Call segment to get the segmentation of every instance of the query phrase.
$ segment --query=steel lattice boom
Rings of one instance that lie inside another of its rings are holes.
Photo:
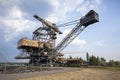
[[[73,42],[71,41],[77,37],[75,36],[77,36],[89,25],[99,21],[98,14],[94,11],[92,10],[87,13],[89,14],[87,14],[79,20],[81,21],[77,23],[77,24],[67,36],[56,46],[54,53],[60,53],[64,48],[70,44],[70,42]]]
[[[79,22],[73,30],[72,28],[72,30],[61,42],[57,45],[55,49],[55,54],[56,52],[59,53],[68,45],[69,45],[69,44],[72,40],[76,38],[76,36],[78,36],[85,28],[85,26],[82,26]]]

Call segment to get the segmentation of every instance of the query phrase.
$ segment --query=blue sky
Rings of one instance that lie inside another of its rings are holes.
[[[5,57],[7,61],[15,61],[14,57],[19,54],[19,50],[17,50],[16,46],[18,40],[25,36],[31,39],[32,37],[32,32],[41,25],[40,22],[33,18],[34,13],[35,14],[39,15],[39,16],[57,24],[59,24],[71,21],[77,19],[79,19],[89,11],[89,10],[94,9],[99,14],[100,22],[94,24],[89,26],[62,52],[66,52],[70,51],[75,52],[82,52],[84,53],[76,54],[65,54],[65,57],[71,56],[76,57],[76,56],[80,57],[85,58],[85,52],[87,52],[91,55],[93,55],[103,57],[108,60],[112,59],[116,60],[120,60],[120,45],[119,40],[120,42],[120,35],[119,37],[120,31],[120,8],[119,10],[120,4],[119,6],[120,2],[119,0],[0,0],[0,40],[1,38],[0,45],[0,54],[4,56]],[[62,35],[58,35],[58,38],[56,44],[72,29],[75,25],[74,26],[62,27],[60,29],[63,33]],[[1,55],[0,57],[0,61],[4,61]]]

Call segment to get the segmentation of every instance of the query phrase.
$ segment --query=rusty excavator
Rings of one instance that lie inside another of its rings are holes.
[[[59,25],[54,24],[56,23],[52,23],[36,15],[34,15],[34,19],[35,18],[41,22],[42,24],[43,25],[34,31],[33,32],[33,37],[32,39],[28,39],[25,37],[19,40],[17,44],[17,49],[21,50],[20,51],[20,55],[19,53],[15,58],[16,59],[29,59],[29,64],[32,65],[54,65],[56,63],[61,63],[60,58],[64,55],[62,54],[61,53],[65,47],[67,47],[70,43],[71,42],[84,30],[87,26],[97,22],[99,21],[99,19],[98,12],[97,14],[94,10],[90,10],[86,15],[77,20],[66,23]],[[62,33],[58,28],[58,27],[63,26],[68,26],[73,24],[77,24],[76,25],[67,35],[56,47],[55,45],[55,41],[57,38],[57,32],[58,34],[62,34]]]

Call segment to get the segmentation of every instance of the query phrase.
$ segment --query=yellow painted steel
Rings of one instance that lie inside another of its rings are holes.
[[[22,38],[22,39],[18,41],[17,46],[18,49],[28,47],[34,48],[38,48],[38,47],[42,49],[45,48],[52,49],[52,44],[48,42],[42,42],[35,40],[28,39],[24,38]]]
[[[21,39],[19,42],[18,40],[17,48],[27,47],[31,47],[38,48],[39,44],[38,45],[38,41],[34,40],[26,39],[25,38]]]

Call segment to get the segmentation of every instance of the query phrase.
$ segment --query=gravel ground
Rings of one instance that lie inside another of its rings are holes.
[[[113,71],[115,70],[111,71],[113,70],[99,69],[93,69],[88,68],[80,70],[69,72],[57,74],[53,74],[44,76],[33,77],[20,79],[18,80],[120,80],[120,71]]]
[[[32,72],[24,73],[4,74],[0,74],[0,80],[120,80],[120,71],[108,69],[104,69],[90,68],[63,68],[60,70],[45,71],[37,72]]]
[[[76,71],[82,69],[80,68],[62,68],[59,70],[45,71],[35,72],[31,72],[21,73],[7,74],[0,74],[0,80],[17,80],[25,78],[33,77],[42,76],[53,74],[63,73],[68,72]]]

